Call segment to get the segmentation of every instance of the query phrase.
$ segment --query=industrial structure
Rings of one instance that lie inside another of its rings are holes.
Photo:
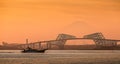
[[[58,47],[60,49],[64,49],[64,46],[67,40],[82,40],[80,39],[84,40],[82,39],[93,40],[95,43],[97,48],[98,47],[112,47],[110,46],[114,47],[112,46],[117,46],[117,42],[119,42],[120,40],[106,39],[103,35],[103,34],[99,32],[99,33],[88,34],[88,35],[83,36],[83,38],[76,38],[76,36],[65,34],[59,34],[55,40],[42,41],[30,43],[28,43],[28,39],[26,40],[26,44],[22,44],[18,46],[22,49],[24,49],[28,47],[35,49],[45,49],[45,48],[49,49],[54,45]]]
[[[93,39],[94,43],[95,41],[96,46],[117,46],[117,42],[119,41],[115,40],[117,41],[113,40],[109,40],[105,39],[105,38],[102,33],[95,33],[87,35],[86,35],[82,38],[88,38]]]

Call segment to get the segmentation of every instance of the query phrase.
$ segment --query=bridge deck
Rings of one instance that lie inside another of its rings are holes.
[[[48,47],[48,43],[53,42],[65,40],[99,40],[112,41],[119,42],[120,40],[108,39],[99,39],[93,38],[95,39],[91,38],[68,38],[70,39],[66,39],[54,40],[42,41],[40,41],[27,44],[21,44],[25,46],[31,45],[30,46],[34,47],[35,44],[39,44],[39,49],[41,47],[40,43],[46,43]]]

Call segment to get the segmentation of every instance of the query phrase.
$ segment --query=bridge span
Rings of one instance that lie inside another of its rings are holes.
[[[106,47],[111,46],[117,46],[117,43],[120,42],[120,40],[108,39],[105,38],[102,33],[98,32],[100,33],[95,33],[83,36],[83,38],[77,38],[76,36],[65,34],[59,34],[55,40],[53,40],[41,41],[30,43],[28,43],[28,39],[26,40],[26,44],[22,44],[18,46],[23,49],[24,49],[28,47],[32,48],[35,49],[33,48],[42,49],[47,48],[49,49],[53,46],[51,45],[56,45],[57,46],[61,49],[64,49],[64,44],[65,46],[66,41],[71,40],[93,40],[95,42],[96,46],[97,47],[101,47],[102,46]]]

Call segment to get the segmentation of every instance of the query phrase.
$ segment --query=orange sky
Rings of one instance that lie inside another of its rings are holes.
[[[11,42],[24,43],[26,38],[29,38],[31,42],[32,41],[36,41],[43,40],[55,39],[58,33],[65,33],[74,35],[78,37],[82,37],[84,35],[96,32],[101,32],[108,38],[120,39],[120,1],[118,0],[0,0],[0,42],[4,41],[9,42]]]

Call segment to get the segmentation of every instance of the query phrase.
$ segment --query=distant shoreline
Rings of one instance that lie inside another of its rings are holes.
[[[50,50],[120,50],[120,45],[119,45],[115,47],[96,47],[96,45],[66,45],[65,44],[64,49],[59,49],[59,48],[55,46],[49,49]],[[8,46],[4,47],[2,46],[1,45],[0,50],[23,50],[19,48],[15,47],[17,46],[10,47],[6,47]]]

